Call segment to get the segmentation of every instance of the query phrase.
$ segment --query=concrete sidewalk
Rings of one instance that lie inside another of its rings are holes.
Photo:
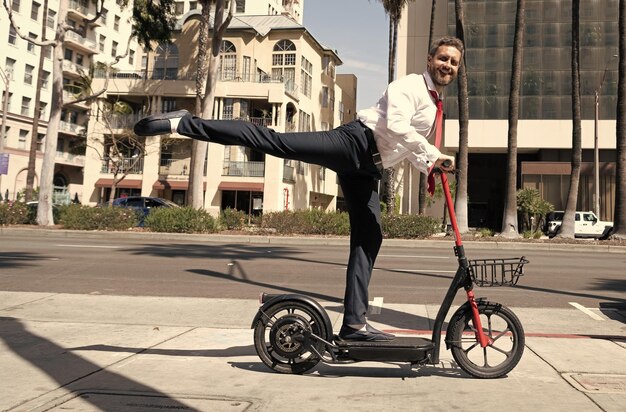
[[[623,411],[626,404],[626,313],[618,311],[534,309],[512,308],[524,324],[527,336],[527,346],[521,362],[506,378],[494,380],[471,379],[457,367],[448,351],[442,352],[440,366],[411,369],[405,364],[364,363],[336,366],[319,364],[311,373],[304,375],[282,375],[271,371],[261,363],[254,350],[250,323],[259,305],[253,300],[142,297],[0,292],[0,410],[21,411],[68,410],[141,411],[164,410],[237,411],[335,411],[339,410],[386,411],[512,410]],[[403,313],[405,321],[413,320],[411,329],[428,330],[438,307],[421,305],[385,305],[381,313],[370,318],[385,330],[409,329],[409,324],[397,323],[384,313]],[[335,303],[324,304],[337,330],[342,308]]]

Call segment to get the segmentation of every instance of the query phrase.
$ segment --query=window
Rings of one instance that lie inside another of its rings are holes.
[[[242,75],[243,81],[250,81],[251,79],[252,74],[251,65],[252,64],[251,57],[247,56],[243,56],[243,70]]]
[[[76,56],[76,64],[83,66],[84,56],[81,54],[77,53]]]
[[[296,48],[294,43],[289,40],[280,40],[274,46],[272,58],[272,80],[283,82],[290,91],[295,90],[295,80]]]
[[[325,86],[323,86],[322,89],[322,107],[324,107],[325,108],[329,106],[329,88]]]
[[[119,31],[120,21],[121,20],[120,16],[116,15],[115,14],[114,21],[114,29],[115,31]]]
[[[27,44],[27,51],[30,53],[34,54],[35,52],[35,44],[29,41]],[[37,35],[33,33],[29,33],[28,38],[29,36],[29,39],[35,40],[37,39]]]
[[[175,14],[179,15],[184,13],[184,2],[175,2]]]
[[[163,99],[162,102],[162,107],[161,109],[162,113],[168,113],[166,112],[176,111],[177,107],[176,102],[176,100],[172,99]]]
[[[20,5],[20,0],[13,0],[11,5],[12,11],[19,13]]]
[[[194,10],[198,9],[198,2],[196,1],[191,1],[189,2],[190,8],[190,10]],[[237,5],[239,5],[239,2],[243,0],[238,0]]]
[[[25,66],[24,79],[24,83],[27,84],[32,85],[33,80],[33,76],[34,66],[33,66],[26,64]]]
[[[223,114],[222,119],[228,120],[233,119],[233,99],[227,98],[225,100],[224,98]]]
[[[129,52],[129,56],[128,58],[129,64],[133,65],[134,64],[135,52],[134,50],[130,50]]]
[[[117,52],[118,42],[114,41],[112,42],[111,55],[112,57],[116,57],[117,56]]]
[[[237,72],[237,66],[236,64],[237,60],[236,49],[232,42],[223,39],[220,49],[220,66],[218,70],[219,75],[221,80],[232,80],[236,78]]]
[[[32,3],[31,12],[31,19],[37,21],[40,7],[40,4],[36,2],[34,2]]]
[[[7,112],[11,112],[11,102],[13,94],[14,93],[9,93],[7,104]],[[4,102],[5,92],[6,91],[3,91],[2,96],[2,102]],[[8,132],[8,128],[7,126],[7,130]]]
[[[22,99],[21,110],[21,114],[25,116],[28,116],[30,111],[30,105],[31,99],[27,97],[23,97]]]
[[[48,46],[44,46],[43,48],[42,46],[42,52],[45,58],[51,60],[52,56],[52,47]]]
[[[47,26],[52,29],[56,28],[55,27],[55,21],[56,11],[48,9],[47,24]]]
[[[73,61],[73,50],[71,49],[66,48],[64,51],[64,59],[69,61]]]
[[[245,7],[246,1],[244,0],[237,0],[236,7],[236,13],[244,13],[245,11]]]
[[[99,35],[99,52],[104,52],[105,48],[105,44],[106,38],[104,35]]]
[[[308,114],[300,110],[299,113],[298,131],[301,132],[306,132],[311,131],[311,116]]]
[[[17,34],[13,26],[10,26],[9,29],[8,43],[14,45],[16,44]]]
[[[312,63],[307,60],[303,55],[301,61],[301,76],[302,88],[303,92],[307,97],[311,98],[312,78]]]
[[[44,102],[40,102],[39,113],[39,119],[41,120],[45,120],[46,116],[46,112],[48,103]]]
[[[10,58],[7,57],[5,61],[6,73],[7,76],[10,77],[12,76],[14,70],[14,66],[17,60]]]
[[[28,130],[20,129],[19,133],[18,148],[21,149],[26,149],[26,142],[28,135],[29,131]]]
[[[173,44],[162,43],[155,49],[155,57],[154,64],[153,79],[172,80],[177,79],[178,67],[178,48]]]
[[[37,138],[37,143],[36,150],[41,152],[42,151],[43,151],[44,144],[45,134],[38,133]]]

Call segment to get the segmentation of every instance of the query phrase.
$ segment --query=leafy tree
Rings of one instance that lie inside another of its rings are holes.
[[[546,215],[546,214],[554,210],[554,206],[542,198],[538,190],[533,188],[519,189],[516,194],[516,202],[517,206],[516,211],[519,211],[524,217],[524,227],[536,233]]]
[[[525,28],[525,0],[518,0],[517,4],[515,26],[509,100],[508,125],[508,147],[506,173],[506,185],[503,218],[501,232],[501,236],[508,238],[516,238],[520,237],[518,228],[516,192],[517,186],[517,130],[520,106],[520,95],[523,48],[523,36]]]
[[[570,182],[565,211],[560,229],[556,237],[563,238],[574,238],[575,234],[575,215],[578,195],[582,154],[581,123],[580,69],[579,54],[580,20],[579,16],[580,4],[580,0],[573,0],[572,21],[572,56],[571,60],[572,82],[572,120],[573,124],[572,139],[572,153]]]

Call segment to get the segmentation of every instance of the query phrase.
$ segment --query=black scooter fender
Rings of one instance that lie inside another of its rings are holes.
[[[449,338],[452,326],[456,323],[456,320],[460,317],[465,316],[465,313],[470,312],[471,308],[469,302],[466,302],[458,308],[451,317],[447,327],[445,340],[446,344],[446,348],[448,351],[451,347],[451,343],[449,342]],[[480,301],[477,301],[477,304],[480,305]]]
[[[252,322],[251,329],[254,329],[257,323],[266,311],[271,307],[279,303],[290,301],[302,303],[308,306],[319,314],[323,320],[328,336],[321,336],[322,339],[329,340],[332,336],[332,325],[327,313],[317,301],[308,296],[297,294],[284,294],[280,295],[276,295],[262,305],[259,309]]]

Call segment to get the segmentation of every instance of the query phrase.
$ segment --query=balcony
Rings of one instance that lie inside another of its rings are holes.
[[[84,19],[90,20],[95,17],[95,9],[92,9],[89,7],[90,1],[71,0],[69,1],[68,14],[69,16],[73,16],[80,21]],[[90,24],[96,26],[100,26],[103,24],[99,21],[103,18],[101,18]]]
[[[95,54],[97,51],[96,46],[96,42],[93,40],[85,38],[74,32],[68,31],[65,36],[66,41],[72,44],[74,49],[77,49],[86,53],[91,54]]]
[[[251,177],[264,177],[265,162],[245,161],[225,161],[223,165],[223,176]]]
[[[87,71],[87,69],[82,66],[80,66],[68,60],[63,60],[63,74],[69,77],[76,78],[80,77],[81,75]]]
[[[63,133],[79,136],[84,136],[86,133],[87,127],[76,124],[63,121],[59,121],[59,131]]]
[[[111,114],[107,115],[107,120],[112,130],[123,129],[132,129],[135,123],[147,115],[140,113],[134,113],[136,114],[125,115]]]
[[[75,100],[78,96],[76,95],[70,91],[64,89],[63,94],[63,98],[64,104],[71,101]],[[72,106],[85,110],[89,108],[86,102],[82,101],[83,102],[73,103]]]
[[[71,166],[84,167],[85,161],[85,155],[76,155],[68,152],[62,151],[57,151],[55,157],[55,163],[60,164],[67,165]]]
[[[128,158],[124,158],[119,161],[114,162],[110,160],[104,160],[102,163],[101,173],[111,173],[113,174],[117,171],[118,174],[126,173],[127,174],[143,174],[143,158],[134,158],[130,157]]]

